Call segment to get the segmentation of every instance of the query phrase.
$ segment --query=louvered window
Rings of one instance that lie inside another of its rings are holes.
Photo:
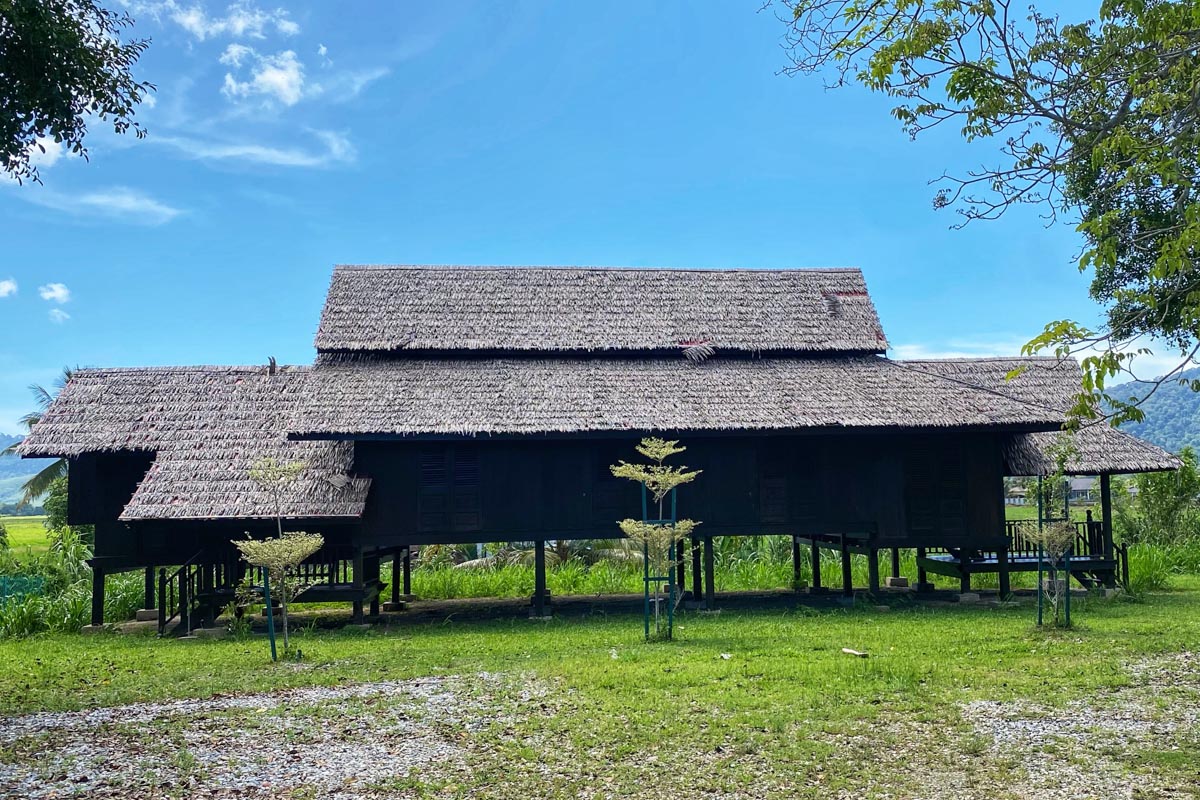
[[[418,524],[421,531],[447,531],[462,532],[482,529],[480,494],[480,471],[477,451],[447,448],[423,451],[420,455],[420,481],[418,497]]]

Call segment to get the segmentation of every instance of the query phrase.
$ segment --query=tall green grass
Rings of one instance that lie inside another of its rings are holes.
[[[77,631],[90,621],[92,572],[85,562],[91,557],[91,549],[76,533],[67,529],[53,533],[46,551],[39,553],[9,549],[0,549],[0,575],[19,588],[16,592],[0,599],[0,636],[23,636],[46,631]],[[130,620],[143,601],[143,583],[140,573],[111,576],[106,579],[105,616],[108,620]]]

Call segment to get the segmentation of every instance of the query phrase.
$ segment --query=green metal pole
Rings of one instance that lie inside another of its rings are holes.
[[[274,622],[274,617],[270,591],[269,574],[269,569],[263,567],[264,581],[264,597],[267,614],[267,623],[272,662],[277,661],[277,653]]]

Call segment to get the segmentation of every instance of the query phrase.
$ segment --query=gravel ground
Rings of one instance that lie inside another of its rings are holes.
[[[425,764],[458,757],[471,732],[517,709],[531,698],[492,675],[468,679],[435,678],[157,703],[146,703],[78,712],[37,714],[4,720],[0,728],[0,798],[123,798],[326,798],[346,800],[375,797]],[[267,746],[275,744],[274,757],[266,758]]]
[[[1200,654],[1186,652],[1129,666],[1131,684],[1095,698],[1057,708],[1035,703],[979,701],[966,705],[962,711],[977,733],[987,738],[992,756],[1014,762],[1021,774],[1012,782],[1023,787],[1022,795],[1049,800],[1181,798],[1200,797],[1200,786],[1188,786],[1166,777],[1142,756],[1146,753],[1177,750],[1200,742]]]

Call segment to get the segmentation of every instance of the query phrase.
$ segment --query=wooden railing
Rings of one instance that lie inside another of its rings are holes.
[[[158,635],[164,635],[168,626],[178,618],[183,625],[185,633],[190,633],[192,629],[192,613],[198,586],[199,561],[204,556],[202,551],[192,556],[169,575],[164,567],[159,569],[158,610]]]
[[[1073,557],[1103,557],[1112,555],[1105,553],[1103,526],[1100,520],[1072,521],[1075,531],[1070,550]],[[1006,531],[1009,544],[1009,557],[1025,557],[1036,558],[1039,550],[1037,521],[1032,520],[1011,520],[1006,522]]]
[[[198,621],[197,612],[206,610],[215,617],[215,611],[211,605],[221,593],[231,595],[242,573],[239,562],[219,562],[203,561],[204,554],[201,550],[168,575],[165,568],[159,570],[158,605],[159,623],[158,627],[159,635],[164,635],[168,626],[177,619],[181,621],[184,633],[190,633]]]

